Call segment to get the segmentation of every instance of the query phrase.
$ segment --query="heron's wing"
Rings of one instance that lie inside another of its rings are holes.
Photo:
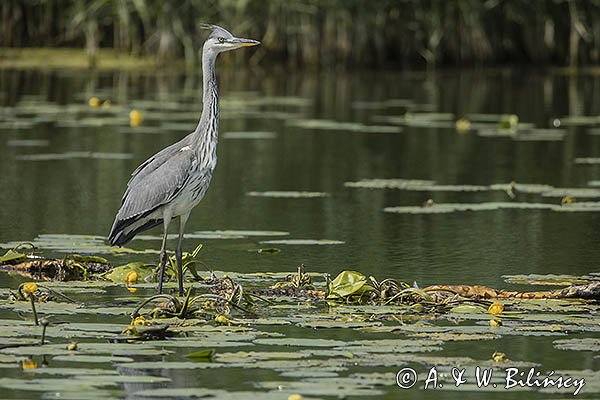
[[[169,155],[162,163],[158,164],[161,159],[156,159],[138,172],[131,180],[123,198],[123,202],[115,221],[128,219],[148,214],[158,207],[171,201],[185,185],[188,179],[198,166],[196,155],[189,147],[184,147]],[[152,167],[148,172],[144,169]]]
[[[122,199],[122,204],[124,204],[125,200],[128,196],[131,188],[144,179],[148,175],[160,167],[183,148],[189,145],[191,134],[179,141],[163,149],[145,161],[135,169],[132,173],[125,192]]]

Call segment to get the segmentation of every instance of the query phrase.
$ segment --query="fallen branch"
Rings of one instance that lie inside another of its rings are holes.
[[[592,282],[592,283],[581,285],[573,285],[565,288],[548,291],[537,291],[527,292],[511,291],[494,289],[486,286],[476,285],[433,285],[422,289],[426,292],[430,293],[441,292],[452,293],[470,299],[569,299],[600,299],[600,282]]]

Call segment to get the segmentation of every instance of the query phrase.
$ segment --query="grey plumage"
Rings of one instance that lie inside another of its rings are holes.
[[[160,259],[159,292],[161,292],[166,258],[166,239],[170,220],[176,217],[180,217],[179,241],[177,251],[179,291],[183,295],[181,258],[183,231],[191,210],[200,202],[207,190],[217,161],[216,148],[218,139],[219,105],[218,89],[215,73],[215,61],[219,53],[246,46],[253,46],[260,43],[255,40],[236,38],[223,28],[213,25],[205,25],[211,32],[203,47],[202,57],[203,79],[203,108],[199,123],[194,131],[179,141],[158,152],[143,163],[132,173],[110,233],[109,240],[112,245],[123,245],[140,232],[161,224],[164,228]]]

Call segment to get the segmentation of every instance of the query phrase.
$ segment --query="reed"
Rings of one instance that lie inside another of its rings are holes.
[[[198,27],[199,22],[217,23],[229,28],[237,34],[262,40],[263,46],[252,55],[256,63],[280,61],[293,66],[357,66],[380,67],[403,65],[461,65],[518,63],[544,65],[588,65],[600,62],[600,0],[312,0],[181,0],[176,2],[156,0],[3,0],[0,4],[0,47],[85,47],[91,65],[95,62],[99,48],[110,48],[132,55],[154,55],[159,62],[167,63],[175,57],[182,57],[190,67],[196,63],[204,34]]]

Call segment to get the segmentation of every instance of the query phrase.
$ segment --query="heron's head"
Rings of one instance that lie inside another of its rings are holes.
[[[216,25],[202,24],[202,28],[211,30],[211,33],[206,41],[204,45],[204,49],[213,51],[217,54],[223,52],[240,48],[242,47],[255,46],[260,44],[260,42],[255,40],[235,37],[225,29]]]

